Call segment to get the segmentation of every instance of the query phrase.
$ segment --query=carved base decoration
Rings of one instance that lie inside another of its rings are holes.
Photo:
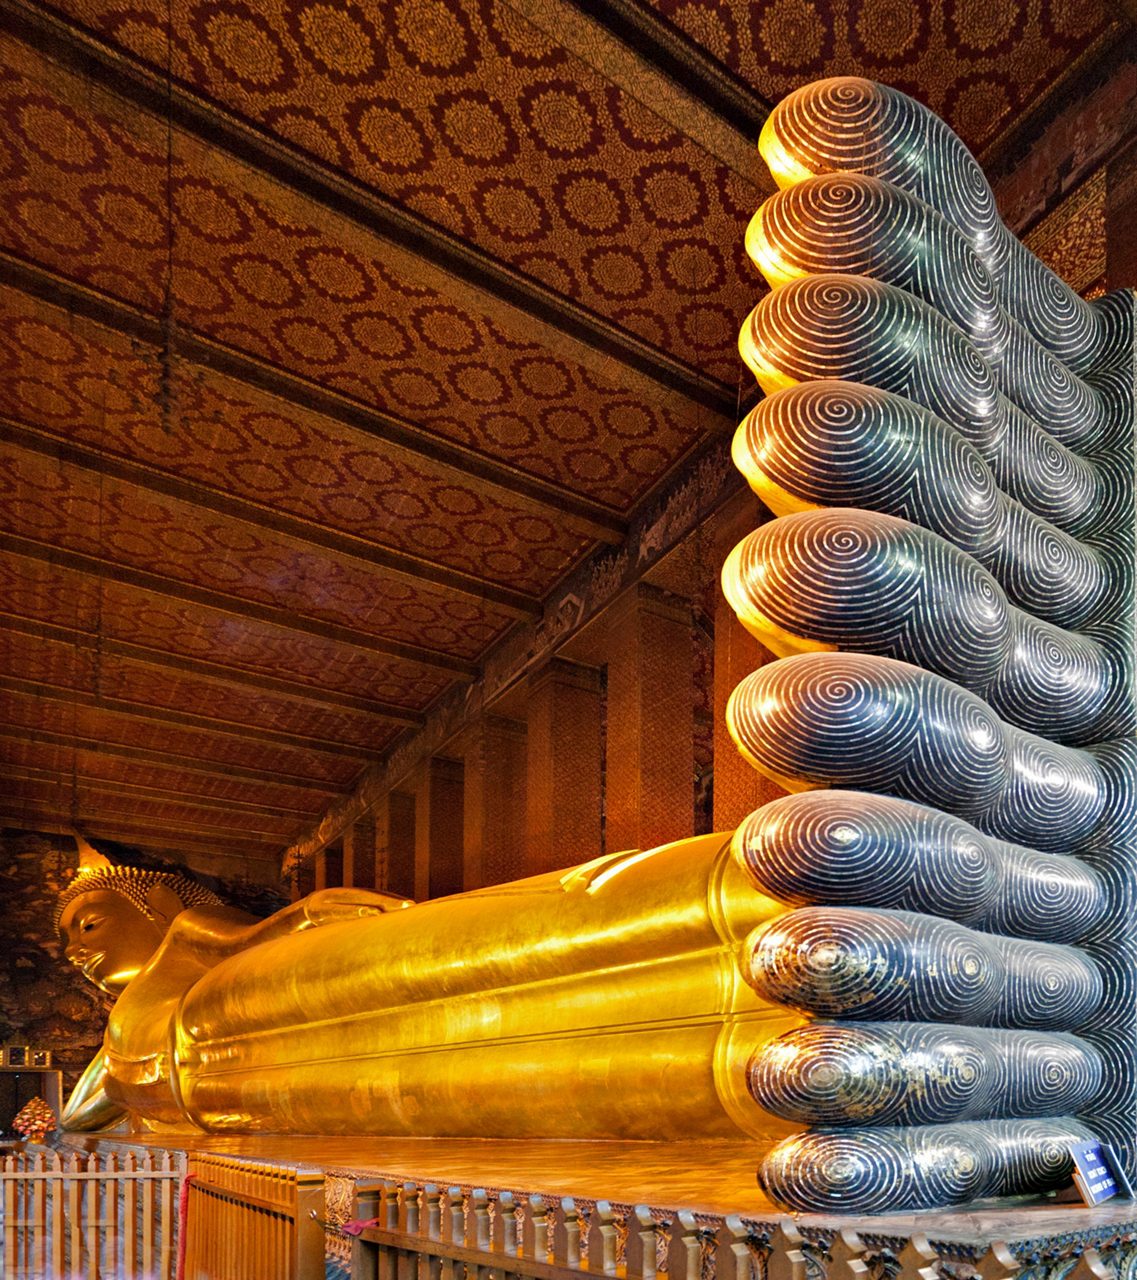
[[[923,1231],[893,1219],[863,1224],[835,1218],[755,1219],[738,1215],[719,1216],[651,1205],[533,1194],[523,1190],[423,1183],[401,1177],[372,1177],[356,1181],[349,1220],[338,1208],[332,1229],[351,1237],[354,1275],[384,1275],[384,1263],[411,1255],[421,1264],[503,1266],[518,1276],[577,1280],[622,1269],[628,1280],[652,1280],[666,1273],[670,1280],[956,1280],[1130,1280],[1137,1263],[1132,1221],[1101,1221],[1084,1230],[1025,1236],[1022,1230],[1031,1213],[981,1212],[950,1225],[936,1214]]]
[[[1136,1131],[1133,912],[1137,746],[1134,741],[1134,297],[1126,291],[1086,304],[1005,229],[979,166],[945,124],[904,94],[864,80],[838,77],[801,88],[774,109],[759,146],[780,189],[751,220],[746,250],[773,288],[744,322],[739,350],[767,396],[740,425],[734,461],[777,517],[735,547],[723,570],[723,589],[743,625],[781,657],[738,685],[726,711],[732,738],[752,765],[794,793],[755,812],[734,835],[734,855],[758,888],[794,908],[751,934],[743,950],[744,977],[762,997],[813,1019],[757,1049],[749,1065],[750,1092],[769,1112],[813,1127],[776,1145],[759,1174],[773,1199],[798,1211],[875,1213],[922,1209],[1062,1186],[1070,1177],[1069,1145],[1092,1135],[1116,1144],[1132,1170]]]

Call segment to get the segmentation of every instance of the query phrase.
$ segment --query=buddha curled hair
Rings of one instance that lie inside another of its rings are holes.
[[[202,905],[224,905],[221,899],[213,892],[189,877],[178,872],[168,872],[123,865],[81,869],[60,895],[56,907],[54,922],[56,933],[63,913],[69,904],[86,893],[101,890],[114,891],[127,899],[149,919],[154,921],[155,915],[149,901],[149,895],[152,889],[160,885],[169,889],[177,896],[184,908]]]

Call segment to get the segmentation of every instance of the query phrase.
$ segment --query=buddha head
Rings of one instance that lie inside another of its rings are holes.
[[[79,837],[80,870],[58,899],[55,922],[68,960],[82,971],[85,977],[109,995],[118,995],[146,964],[163,939],[172,920],[189,906],[223,904],[213,892],[181,873],[114,864]]]

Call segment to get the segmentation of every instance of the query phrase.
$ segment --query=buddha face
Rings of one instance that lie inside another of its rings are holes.
[[[79,896],[67,906],[60,919],[59,929],[65,944],[65,955],[90,981],[109,994],[118,995],[144,967],[163,939],[167,921],[156,922],[121,894],[109,889],[97,889]]]

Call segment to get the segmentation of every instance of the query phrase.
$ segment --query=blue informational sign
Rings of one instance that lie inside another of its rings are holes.
[[[1132,1190],[1115,1154],[1109,1146],[1096,1140],[1071,1145],[1070,1153],[1075,1165],[1074,1182],[1087,1205],[1094,1206],[1119,1195],[1125,1198],[1132,1198]]]

